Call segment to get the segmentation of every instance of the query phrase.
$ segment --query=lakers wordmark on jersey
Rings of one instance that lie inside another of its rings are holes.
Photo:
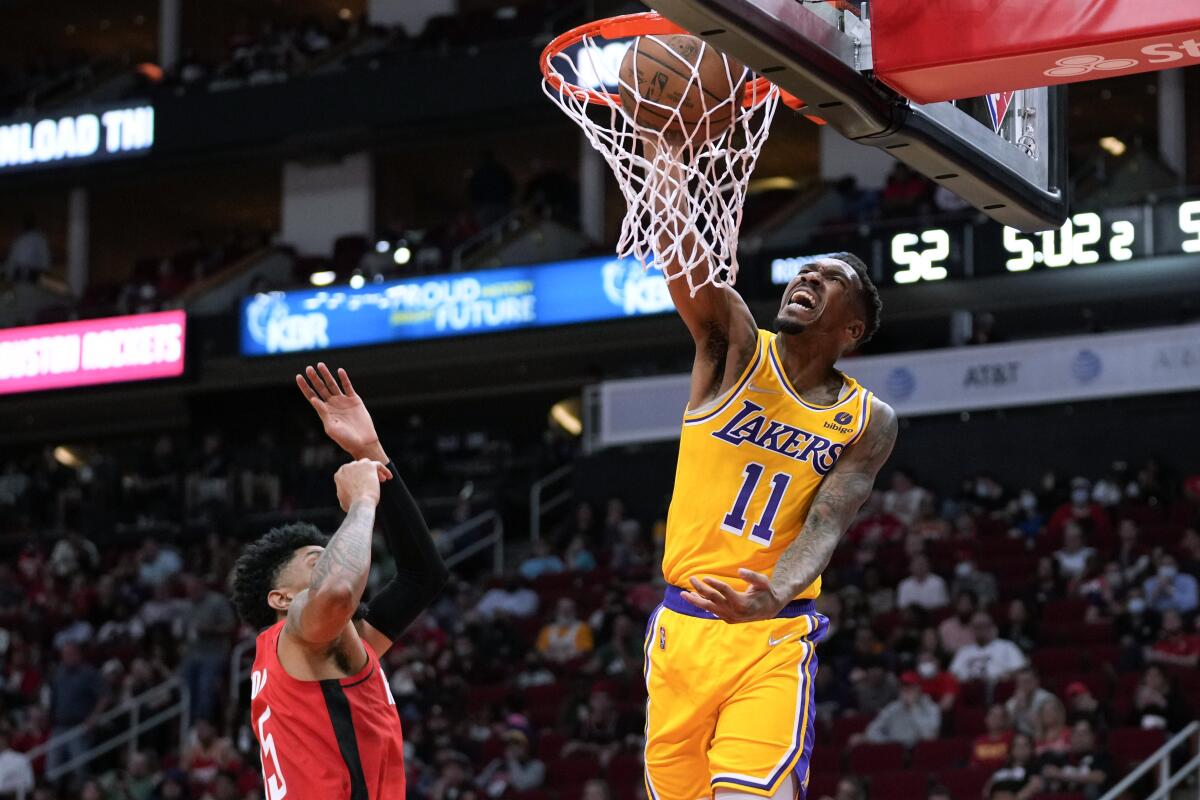
[[[783,552],[800,533],[819,484],[869,424],[871,393],[847,375],[837,401],[825,407],[806,402],[790,383],[782,367],[775,334],[760,330],[755,355],[732,389],[704,407],[684,413],[674,492],[668,516],[663,569],[668,584],[688,588],[690,577],[716,576],[741,591],[747,585],[737,575],[741,567],[769,575]],[[820,594],[820,578],[797,597],[814,598]]]

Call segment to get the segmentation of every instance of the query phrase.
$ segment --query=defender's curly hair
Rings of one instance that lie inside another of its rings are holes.
[[[234,566],[232,580],[233,602],[241,618],[258,631],[277,622],[276,611],[267,602],[268,593],[274,588],[280,573],[299,548],[313,545],[326,546],[330,538],[310,523],[293,523],[273,529],[246,547]]]
[[[857,342],[857,346],[861,346],[871,339],[880,326],[882,311],[882,303],[879,292],[871,277],[867,265],[857,256],[848,252],[829,253],[828,257],[842,261],[852,268],[859,277],[862,287],[861,299],[863,303],[865,328],[863,334]]]

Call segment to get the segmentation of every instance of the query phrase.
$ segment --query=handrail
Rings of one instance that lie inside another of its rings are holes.
[[[241,699],[240,691],[243,681],[248,677],[253,665],[253,657],[248,662],[245,657],[246,653],[254,650],[256,643],[256,637],[249,637],[236,643],[231,651],[229,673],[229,695],[230,709],[235,709]],[[237,719],[232,715],[228,715],[232,726],[237,724]]]
[[[24,754],[31,763],[67,742],[85,735],[97,727],[127,715],[131,718],[129,725],[120,732],[72,759],[46,772],[46,778],[54,782],[64,775],[89,763],[98,757],[127,742],[133,747],[143,733],[175,717],[180,717],[180,742],[185,741],[190,722],[190,692],[186,683],[178,676],[174,676],[105,711],[96,718],[91,725],[81,723],[38,745]],[[171,705],[157,712],[145,720],[140,719],[142,707],[177,689],[180,697]]]
[[[568,464],[551,472],[532,484],[530,490],[530,537],[532,542],[539,542],[541,534],[541,524],[545,515],[552,510],[570,499],[571,493],[569,487],[548,500],[543,501],[543,491],[550,486],[573,473],[573,466]]]
[[[452,552],[445,560],[447,568],[452,568],[491,546],[493,553],[493,571],[495,575],[502,575],[504,568],[504,550],[503,546],[504,534],[503,520],[496,511],[487,511],[463,522],[443,535],[443,542],[452,544],[464,536],[490,523],[491,531],[482,539],[472,543],[461,550]]]
[[[1200,754],[1183,765],[1172,777],[1171,760],[1171,753],[1189,738],[1200,734],[1200,721],[1193,721],[1156,751],[1105,794],[1099,800],[1116,800],[1142,777],[1157,766],[1159,770],[1159,787],[1146,800],[1164,800],[1169,794],[1170,790],[1194,771],[1200,768]]]

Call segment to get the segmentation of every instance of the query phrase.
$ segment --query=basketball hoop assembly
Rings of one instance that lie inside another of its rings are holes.
[[[613,171],[627,204],[618,247],[619,254],[662,267],[669,280],[685,279],[693,295],[703,285],[735,282],[737,271],[737,239],[748,182],[781,96],[780,89],[703,42],[695,58],[686,58],[668,46],[667,37],[687,32],[653,12],[611,18],[582,26],[557,37],[542,52],[543,87],[546,93],[582,130]],[[669,62],[661,68],[678,77],[682,100],[666,103],[667,97],[642,90],[618,64],[638,63],[641,48],[653,49],[653,57]],[[705,63],[718,65],[723,92],[713,93],[711,80],[700,83]],[[682,106],[692,94],[697,99],[686,118]],[[626,42],[613,51],[613,43]]]

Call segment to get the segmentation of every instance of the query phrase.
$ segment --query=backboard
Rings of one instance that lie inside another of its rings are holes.
[[[993,126],[985,107],[995,115],[997,103],[985,103],[983,99],[925,104],[914,102],[874,79],[869,2],[810,0],[646,0],[647,4],[673,22],[748,65],[753,70],[806,102],[803,113],[820,117],[848,139],[882,149],[1002,223],[1026,232],[1058,228],[1067,216],[1065,93],[1058,87],[1027,89],[996,98],[1001,109],[1009,101],[1013,107]]]

